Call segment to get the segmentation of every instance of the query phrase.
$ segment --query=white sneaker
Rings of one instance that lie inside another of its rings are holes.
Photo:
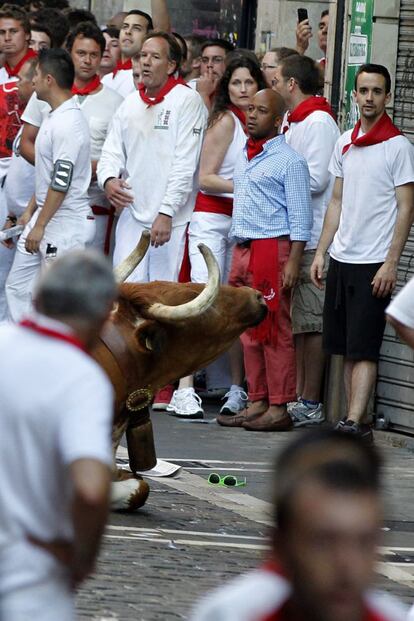
[[[220,414],[227,415],[231,416],[238,413],[246,407],[248,396],[244,390],[240,386],[236,385],[232,385],[229,391],[224,395],[223,399],[227,399],[223,405],[220,410]]]
[[[201,398],[195,393],[194,388],[188,388],[175,390],[169,405],[167,407],[167,411],[170,415],[183,418],[198,419],[203,418],[204,412],[201,406],[202,404]]]
[[[309,426],[321,424],[326,420],[323,411],[323,404],[319,403],[314,406],[308,406],[302,401],[297,403],[290,409],[289,414],[291,417],[295,428],[296,427]]]

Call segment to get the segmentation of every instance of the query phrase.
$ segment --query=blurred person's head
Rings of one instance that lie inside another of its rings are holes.
[[[171,76],[180,68],[181,58],[181,49],[173,35],[162,31],[154,31],[145,36],[139,57],[141,70],[142,81],[146,88],[147,95],[151,96],[157,94],[160,89],[164,86],[170,76]]]
[[[25,9],[28,13],[32,13],[36,12],[44,7],[44,1],[42,0],[35,0],[31,1],[29,0],[29,1],[25,3]]]
[[[114,28],[118,30],[120,30],[122,26],[125,16],[126,18],[127,12],[121,11],[122,12],[118,12],[111,17],[106,24],[107,28]]]
[[[180,34],[176,32],[171,32],[172,35],[176,40],[181,50],[181,57],[180,74],[182,78],[183,76],[182,71],[182,67],[183,63],[187,61],[188,51],[187,44],[185,40]]]
[[[223,39],[214,39],[212,40],[208,40],[203,43],[201,49],[202,54],[201,59],[201,76],[206,75],[211,72],[216,78],[221,78],[225,70],[225,60],[226,56],[229,52],[233,51],[234,47],[231,43]]]
[[[49,269],[43,272],[36,287],[34,298],[34,306],[37,311],[53,319],[63,322],[72,328],[88,350],[95,345],[102,327],[106,320],[117,296],[117,287],[110,262],[99,252],[92,250],[72,251],[54,262]]]
[[[264,88],[256,93],[252,98],[248,106],[246,116],[248,135],[255,140],[267,140],[276,136],[281,125],[286,108],[283,98],[276,92],[268,88]]]
[[[58,48],[62,47],[69,32],[69,23],[67,19],[60,10],[53,8],[44,8],[30,16],[31,27],[39,26],[44,26],[52,33],[53,41],[53,46]]]
[[[39,25],[31,25],[31,35],[29,43],[29,47],[38,53],[42,49],[48,49],[54,47],[53,42],[52,34],[47,26],[38,24]]]
[[[202,44],[207,40],[203,36],[191,34],[184,37],[187,47],[187,57],[181,65],[181,75],[188,81],[200,77],[202,48]]]
[[[209,126],[213,125],[231,105],[235,106],[245,113],[252,98],[257,91],[266,87],[258,62],[248,57],[234,57],[227,66],[223,75],[217,87],[213,107],[209,121]]]
[[[27,14],[22,8],[12,5],[5,5],[0,11],[0,48],[5,55],[6,59],[17,58],[24,55],[28,48],[31,33],[30,24]]]
[[[376,450],[357,437],[326,429],[299,437],[283,451],[276,463],[275,524],[273,555],[292,586],[292,595],[289,603],[293,616],[329,621],[361,621],[365,619],[364,612],[363,595],[372,582],[379,544],[382,513],[379,476],[380,460]]]
[[[90,22],[82,22],[73,30],[69,34],[66,45],[67,50],[70,54],[74,65],[75,75],[75,82],[78,86],[80,83],[86,83],[93,79],[99,72],[100,66],[106,43],[104,36],[98,26]]]
[[[96,18],[93,13],[87,10],[83,9],[72,8],[68,8],[63,12],[67,19],[69,24],[69,29],[70,31],[77,27],[79,23],[88,22],[98,25],[97,24]]]
[[[329,21],[329,10],[325,10],[321,12],[321,17],[318,24],[318,44],[320,48],[326,57]]]
[[[284,98],[286,105],[289,110],[293,110],[299,103],[308,98],[317,94],[320,88],[320,72],[315,61],[309,57],[297,54],[289,56],[278,63],[273,80],[273,88],[277,92]]]
[[[19,71],[17,75],[18,79],[17,86],[19,98],[23,103],[27,103],[34,91],[33,80],[36,71],[38,60],[36,57],[32,57],[32,58],[25,62]]]
[[[38,62],[33,80],[33,86],[39,100],[45,101],[50,104],[56,96],[59,96],[63,92],[70,93],[74,80],[74,66],[71,57],[67,51],[62,49],[51,49],[47,50],[40,50],[38,58]]]
[[[140,52],[144,38],[153,28],[152,18],[146,12],[135,9],[128,12],[124,18],[120,30],[120,35],[119,39],[120,43],[121,52],[123,59],[131,58],[136,54]]]
[[[299,54],[296,50],[290,48],[284,47],[280,47],[276,48],[273,48],[267,51],[263,56],[261,62],[261,67],[268,87],[272,89],[272,81],[275,75],[275,71],[280,61],[288,57],[289,56]]]
[[[391,98],[391,77],[386,66],[370,63],[361,66],[358,70],[355,77],[354,92],[354,97],[358,106],[362,120],[368,121],[372,125],[384,114],[386,106],[389,102]]]
[[[112,28],[107,28],[101,32],[105,39],[105,49],[101,60],[100,69],[100,73],[101,77],[114,71],[121,56],[121,52],[119,42],[119,30]]]

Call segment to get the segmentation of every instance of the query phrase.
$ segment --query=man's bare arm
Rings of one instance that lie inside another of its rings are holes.
[[[396,194],[398,209],[396,221],[390,248],[385,261],[374,277],[372,282],[373,288],[373,294],[377,297],[385,297],[393,291],[396,285],[398,264],[412,225],[414,218],[414,184],[410,183],[396,188]]]
[[[39,129],[40,128],[28,123],[24,123],[23,129],[20,142],[20,153],[24,159],[34,166],[35,163],[35,142]]]
[[[333,194],[325,215],[322,232],[311,268],[311,277],[312,281],[318,288],[323,289],[322,283],[325,255],[332,242],[335,235],[338,229],[341,215],[342,203],[343,179],[337,176],[334,183]]]
[[[43,238],[45,228],[51,219],[55,214],[61,205],[67,194],[55,190],[51,188],[49,188],[44,205],[41,209],[35,225],[28,235],[26,239],[25,247],[28,252],[33,254],[39,251],[40,243]]]
[[[153,24],[155,30],[162,30],[168,32],[171,30],[171,25],[169,13],[166,0],[151,0],[151,9]]]

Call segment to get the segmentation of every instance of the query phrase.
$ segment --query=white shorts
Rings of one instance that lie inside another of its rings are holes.
[[[173,227],[170,240],[162,246],[157,248],[150,246],[144,258],[126,281],[130,282],[148,282],[159,280],[177,282],[179,273],[183,258],[185,243],[186,224]],[[132,216],[130,209],[125,208],[120,215],[115,234],[115,244],[113,260],[114,266],[118,265],[132,252],[139,240],[143,231],[150,229],[139,222]]]
[[[189,251],[191,266],[191,278],[192,282],[203,283],[207,281],[207,269],[204,260],[197,247],[200,242],[206,244],[212,251],[219,264],[222,284],[227,284],[231,265],[231,261],[234,244],[230,242],[228,237],[232,221],[232,218],[223,214],[218,214],[206,212],[195,212],[192,215],[189,227]]]

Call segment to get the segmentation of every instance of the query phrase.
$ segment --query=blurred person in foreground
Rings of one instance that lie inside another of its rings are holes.
[[[94,345],[116,298],[116,286],[109,262],[95,251],[74,251],[53,263],[39,280],[34,301],[35,312],[19,324],[8,324],[0,327],[0,355],[8,361],[0,377],[0,417],[2,432],[0,438],[0,618],[9,621],[32,619],[38,621],[70,621],[74,620],[74,589],[92,572],[107,516],[110,482],[113,393],[110,383],[103,371],[88,354]]]
[[[325,428],[299,437],[284,450],[277,461],[274,480],[275,492],[274,512],[275,524],[271,538],[271,550],[269,558],[261,567],[237,578],[202,601],[191,617],[193,621],[403,621],[407,614],[403,605],[386,594],[371,590],[381,530],[382,506],[380,495],[380,458],[375,448],[366,445],[358,436],[349,436]]]

